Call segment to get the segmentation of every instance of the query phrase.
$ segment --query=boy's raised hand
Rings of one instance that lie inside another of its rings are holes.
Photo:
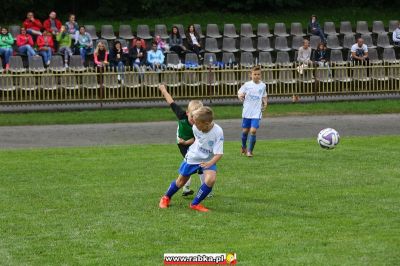
[[[165,89],[166,91],[166,86],[164,84],[160,84],[159,87],[159,89],[162,93]]]

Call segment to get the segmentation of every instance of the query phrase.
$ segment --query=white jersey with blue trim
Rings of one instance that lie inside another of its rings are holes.
[[[222,128],[218,125],[214,123],[213,127],[210,131],[206,133],[201,131],[193,124],[193,131],[195,139],[195,142],[190,146],[185,158],[188,164],[199,164],[203,162],[206,162],[212,159],[215,155],[219,154],[223,154],[223,147],[224,137]]]
[[[242,116],[243,118],[254,119],[260,119],[262,115],[262,104],[263,100],[262,98],[267,96],[266,87],[265,83],[260,81],[261,82],[257,84],[252,81],[248,81],[242,85],[238,92],[239,93],[243,93],[245,96],[243,103],[243,107]]]

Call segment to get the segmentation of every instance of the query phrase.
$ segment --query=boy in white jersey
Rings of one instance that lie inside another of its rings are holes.
[[[259,123],[262,117],[262,113],[265,109],[267,105],[267,98],[266,85],[261,80],[261,70],[259,66],[255,66],[251,72],[251,78],[252,80],[245,83],[243,85],[238,92],[238,98],[243,101],[242,122],[242,142],[241,153],[249,157],[253,157],[253,151],[256,141],[256,131],[259,127]],[[249,131],[250,133],[250,139],[248,149],[247,146],[247,140]]]
[[[196,173],[199,169],[203,171],[205,179],[205,181],[200,187],[196,196],[190,205],[191,209],[203,212],[205,212],[209,210],[199,203],[210,193],[216,180],[216,163],[223,157],[223,144],[224,140],[223,131],[220,126],[219,126],[213,122],[213,112],[211,108],[207,107],[202,107],[193,112],[193,121],[194,119],[193,132],[195,137],[195,141],[190,147],[179,169],[179,177],[171,183],[169,188],[165,194],[161,199],[159,205],[160,208],[168,208],[172,196],[185,184],[192,174]]]

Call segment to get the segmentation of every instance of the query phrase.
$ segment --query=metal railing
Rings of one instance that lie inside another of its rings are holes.
[[[159,83],[165,83],[173,97],[179,99],[204,98],[223,98],[236,97],[238,90],[243,83],[249,80],[251,67],[242,65],[221,68],[204,66],[195,68],[169,68],[163,71],[137,71],[127,67],[122,74],[111,68],[100,72],[93,68],[75,71],[71,69],[59,71],[44,70],[37,72],[28,69],[25,73],[7,73],[0,75],[0,103],[64,102],[157,100],[163,98],[158,89]],[[267,85],[269,97],[282,97],[296,95],[320,96],[345,94],[349,95],[383,93],[400,93],[400,62],[372,63],[368,66],[353,66],[346,62],[341,64],[332,64],[328,67],[312,67],[304,68],[301,75],[298,70],[299,65],[290,63],[278,65],[262,65],[262,79]]]

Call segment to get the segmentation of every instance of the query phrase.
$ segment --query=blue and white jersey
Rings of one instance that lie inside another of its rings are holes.
[[[209,132],[205,133],[201,131],[193,124],[193,131],[195,139],[195,142],[190,146],[186,156],[186,160],[188,164],[199,164],[202,162],[206,162],[210,160],[217,154],[223,154],[223,147],[224,137],[222,128],[218,125],[214,123],[213,128]]]
[[[266,87],[265,83],[260,81],[261,82],[257,84],[252,81],[247,81],[249,82],[244,83],[240,89],[239,89],[238,93],[245,93],[245,98],[243,104],[242,118],[255,119],[260,119],[262,115],[261,113],[262,105],[262,98],[267,96]]]

